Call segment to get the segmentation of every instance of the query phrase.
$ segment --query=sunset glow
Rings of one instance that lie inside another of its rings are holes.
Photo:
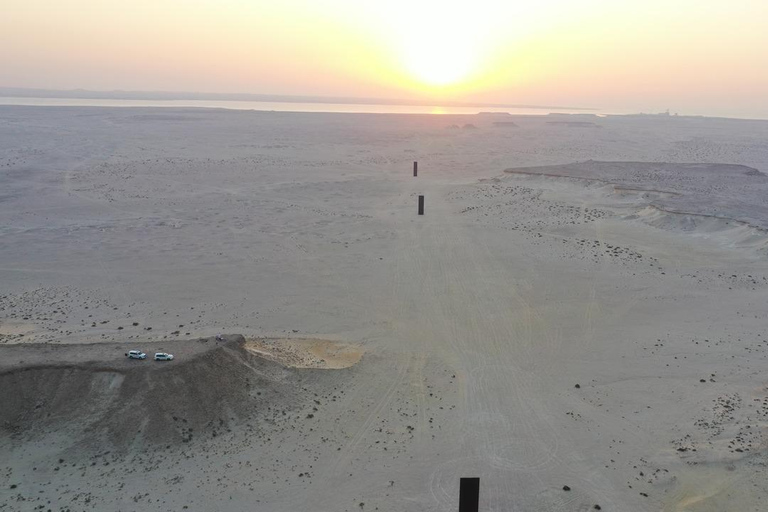
[[[375,97],[594,106],[609,110],[677,108],[697,112],[706,104],[710,112],[743,109],[754,105],[768,87],[768,68],[762,65],[768,46],[764,28],[768,8],[763,0],[740,0],[734,4],[704,0],[610,2],[606,0],[516,2],[485,0],[456,4],[426,0],[419,1],[359,2],[344,0],[266,2],[262,0],[202,0],[194,2],[137,0],[127,3],[105,0],[6,0],[1,19],[0,86],[19,87],[189,91]]]

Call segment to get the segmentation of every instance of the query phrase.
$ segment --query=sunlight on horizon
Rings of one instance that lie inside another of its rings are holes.
[[[475,0],[469,5],[431,0],[390,0],[386,3],[345,0],[288,0],[278,3],[261,0],[199,0],[194,2],[135,0],[128,5],[111,0],[7,0],[0,26],[4,41],[0,48],[0,86],[63,89],[178,91],[392,98],[564,105],[610,108],[702,109],[716,105],[719,109],[752,108],[768,87],[768,68],[758,65],[768,54],[768,40],[763,25],[768,16],[768,1],[742,0],[729,5],[712,0],[629,0],[622,2],[603,0],[541,0],[534,2]]]

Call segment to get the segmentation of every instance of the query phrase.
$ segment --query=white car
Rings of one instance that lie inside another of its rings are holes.
[[[125,355],[130,359],[146,359],[146,354],[142,352],[139,350],[131,350]]]
[[[159,361],[169,361],[173,360],[174,356],[171,354],[159,352],[155,354],[154,359],[154,360]]]

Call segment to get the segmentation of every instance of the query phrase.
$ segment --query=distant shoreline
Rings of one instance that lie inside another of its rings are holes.
[[[630,117],[655,119],[660,118],[678,119],[701,118],[740,121],[765,122],[768,118],[746,115],[698,114],[682,114],[605,111],[594,109],[571,109],[564,107],[526,106],[497,106],[462,104],[442,105],[431,105],[388,103],[329,102],[335,98],[290,97],[309,101],[282,101],[272,100],[256,101],[225,99],[142,99],[138,98],[122,99],[43,96],[11,96],[3,94],[13,90],[0,87],[0,106],[39,107],[124,108],[155,108],[210,109],[263,112],[345,114],[451,115],[479,115],[544,116],[548,115],[581,116],[585,118]],[[38,90],[24,89],[29,92]]]
[[[65,107],[146,108],[200,108],[268,112],[305,113],[368,114],[466,115],[487,114],[531,115],[566,114],[594,116],[598,113],[575,110],[513,107],[418,105],[345,103],[255,101],[177,99],[173,100],[119,99],[101,99],[38,97],[0,97],[0,106]]]
[[[313,96],[235,93],[210,93],[147,91],[95,91],[79,89],[71,90],[58,90],[0,87],[0,98],[70,99],[89,100],[174,101],[254,102],[265,103],[288,103],[342,105],[360,105],[459,108],[552,110],[587,112],[596,112],[600,109],[588,107],[581,107],[542,105],[448,101],[430,102],[426,100]]]

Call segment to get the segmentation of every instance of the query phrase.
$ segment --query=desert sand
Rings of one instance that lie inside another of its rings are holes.
[[[460,476],[480,476],[482,511],[761,511],[768,500],[768,175],[768,122],[662,116],[464,116],[317,114],[187,109],[0,107],[0,511],[44,510],[337,511],[456,511]],[[128,361],[123,354],[131,349],[174,352],[173,362]],[[426,196],[426,215],[416,215],[417,195]],[[412,177],[412,161],[419,161],[419,177]]]

